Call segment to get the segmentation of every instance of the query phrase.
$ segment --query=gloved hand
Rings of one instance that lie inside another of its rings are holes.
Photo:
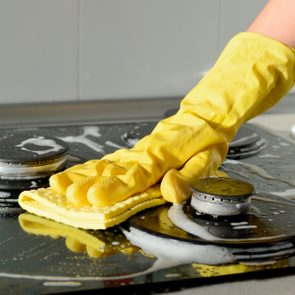
[[[50,185],[54,190],[67,196],[68,201],[78,204],[91,204],[95,206],[104,206],[114,204],[148,188],[161,180],[161,191],[164,198],[168,201],[180,203],[188,197],[190,193],[189,188],[196,179],[218,173],[217,170],[226,155],[229,143],[243,123],[266,110],[278,101],[294,85],[294,51],[288,47],[272,39],[255,33],[245,32],[237,35],[228,44],[214,66],[198,84],[182,101],[179,111],[173,116],[159,122],[151,134],[143,138],[131,150],[121,149],[98,160],[92,160],[80,165],[72,167],[51,177]]]

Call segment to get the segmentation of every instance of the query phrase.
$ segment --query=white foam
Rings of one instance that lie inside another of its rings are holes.
[[[7,198],[11,196],[11,193],[2,191],[0,191],[0,198]]]
[[[83,134],[75,136],[58,137],[61,139],[66,142],[77,143],[81,143],[87,146],[91,149],[95,151],[100,153],[105,154],[105,151],[103,146],[94,141],[87,137],[89,135],[97,138],[101,137],[101,135],[99,131],[99,127],[95,126],[84,126],[83,129]]]
[[[134,139],[129,139],[127,140],[129,145],[130,145],[134,146],[139,140],[139,138],[132,138]]]
[[[94,137],[101,137],[101,135],[99,131],[99,127],[97,126],[84,126],[83,129],[83,133],[85,136],[90,135]]]
[[[168,213],[168,217],[169,217],[173,224],[187,232],[208,241],[213,240],[217,240],[217,237],[212,235],[208,232],[207,228],[196,223],[189,219],[183,211],[182,209],[183,205],[174,204],[169,208]]]
[[[246,225],[249,223],[247,221],[244,221],[240,222],[234,222],[230,223],[230,225],[235,226]]]
[[[33,181],[31,181],[31,183],[30,188],[34,188],[38,187],[38,186],[37,182]]]
[[[236,230],[241,229],[246,229],[257,228],[257,226],[255,225],[242,225],[238,226],[234,226],[233,229],[238,229]]]
[[[164,238],[146,233],[130,226],[130,231],[124,230],[124,234],[132,244],[142,248],[144,252],[151,254],[157,258],[157,260],[152,267],[140,274],[153,272],[162,269],[179,265],[186,264],[197,263],[213,265],[225,264],[229,263],[236,262],[240,259],[246,260],[275,257],[284,254],[293,254],[295,251],[293,244],[288,242],[282,242],[269,246],[261,246],[246,248],[227,248],[222,246],[206,244],[195,244],[187,242],[178,241],[171,238]]]
[[[268,154],[263,154],[258,156],[260,157],[258,158],[271,158],[278,159],[282,157],[278,155]]]
[[[125,133],[120,137],[126,142],[127,142],[128,145],[132,147],[141,139],[138,138],[134,138],[128,137],[128,135],[129,134]]]
[[[281,197],[286,198],[295,199],[295,190],[293,187],[292,189],[288,189],[284,191],[276,192],[270,192],[271,194]]]
[[[44,286],[51,287],[78,287],[82,285],[81,282],[69,281],[47,281],[43,283]]]
[[[64,147],[58,144],[53,140],[51,139],[47,139],[43,136],[37,136],[39,137],[35,137],[27,139],[21,142],[20,144],[16,145],[16,147],[20,147],[23,150],[38,154],[39,155],[47,154],[48,153],[58,151],[64,148]],[[48,149],[44,150],[38,150],[26,147],[24,147],[28,144],[30,144],[41,147],[49,147]]]
[[[109,146],[114,147],[119,149],[120,148],[124,148],[124,147],[110,141],[106,141],[105,144]]]
[[[290,146],[291,144],[287,142],[280,142],[279,145],[286,147]]]
[[[131,226],[129,231],[124,230],[124,234],[131,243],[143,249],[146,253],[151,254],[157,258],[157,268],[160,269],[188,263],[199,263],[216,265],[233,262],[234,258],[231,252],[227,248],[213,245],[203,244],[194,244],[187,242],[183,242],[169,238],[164,238],[146,233]],[[155,271],[155,265],[152,270]]]

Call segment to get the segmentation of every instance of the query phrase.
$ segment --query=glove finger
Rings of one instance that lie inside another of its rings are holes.
[[[97,177],[90,177],[81,181],[73,183],[67,187],[65,195],[66,195],[68,203],[69,202],[77,205],[84,206],[90,205],[90,204],[87,198],[87,193],[90,187],[97,181]]]
[[[73,183],[73,181],[69,176],[70,172],[66,173],[65,172],[61,172],[51,176],[49,179],[49,184],[52,189],[61,194],[65,195],[68,187],[69,186]]]
[[[87,193],[87,198],[90,203],[95,206],[109,206],[121,201],[122,201],[135,194],[143,191],[149,187],[154,184],[153,181],[154,180],[148,172],[141,165],[137,164],[128,170],[128,172],[124,175],[120,175],[108,177],[103,177],[97,180],[89,189]]]
[[[210,147],[198,153],[188,160],[181,170],[178,171],[174,169],[169,170],[164,176],[161,183],[161,192],[165,200],[170,202],[177,203],[181,203],[190,197],[191,193],[190,187],[193,186],[195,181],[201,178],[206,176],[220,174],[216,172],[223,160],[223,158],[221,155],[220,150],[215,147]]]
[[[76,165],[64,171],[65,173],[67,172],[71,172],[71,176],[72,175],[76,174],[81,177],[84,176],[88,177],[91,176],[103,175],[102,174],[104,170],[111,162],[108,160],[90,160],[86,162],[85,163]]]
[[[111,162],[113,163],[109,163],[105,168],[102,173],[102,176],[108,176],[121,175],[126,174],[128,167],[128,163],[126,163],[126,165],[127,169],[124,167],[125,166],[120,164],[122,163],[115,163]]]
[[[106,160],[90,160],[83,164],[79,164],[69,168],[62,172],[57,173],[51,176],[49,180],[49,184],[52,189],[61,194],[66,195],[67,188],[74,183],[79,183],[86,180],[87,178],[95,176],[102,174],[106,166],[110,164],[110,161]]]

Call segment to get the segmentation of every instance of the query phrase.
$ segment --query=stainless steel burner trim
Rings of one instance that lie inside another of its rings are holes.
[[[9,165],[5,164],[5,165],[0,164],[0,178],[3,179],[18,180],[29,179],[33,179],[45,177],[62,169],[64,166],[66,162],[66,158],[64,157],[54,162],[43,165],[38,165],[34,166],[30,165],[23,165],[12,163]]]
[[[194,192],[191,199],[191,205],[194,209],[200,213],[207,214],[214,216],[231,216],[236,215],[243,214],[247,213],[250,208],[251,202],[251,197],[243,198],[239,197],[235,198],[225,198],[221,197],[221,198],[214,196],[215,197],[209,196],[204,196],[196,192]]]

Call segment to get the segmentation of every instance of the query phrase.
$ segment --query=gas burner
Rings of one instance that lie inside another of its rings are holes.
[[[56,138],[46,136],[37,136],[33,134],[21,133],[16,133],[14,134],[2,134],[0,137],[0,175],[1,179],[21,180],[42,178],[61,170],[65,166],[66,158],[66,154],[68,149],[68,145],[62,141]]]
[[[232,216],[247,213],[250,207],[250,199],[254,192],[254,187],[250,184],[240,180],[228,178],[211,178],[200,179],[194,186],[191,201],[191,206],[200,214],[207,214],[215,217],[222,216]]]
[[[45,293],[56,284],[63,291],[80,291],[94,289],[99,293],[103,288],[122,286],[130,288],[143,286],[144,290],[156,284],[165,284],[169,289],[173,284],[182,287],[183,282],[188,279],[198,285],[204,274],[214,283],[214,277],[223,276],[223,280],[228,280],[241,272],[254,278],[263,275],[272,275],[273,269],[276,273],[289,272],[295,265],[295,221],[294,214],[295,206],[294,173],[295,145],[260,127],[246,124],[251,128],[252,134],[257,132],[268,144],[261,152],[244,159],[224,161],[222,168],[230,177],[248,182],[255,186],[255,194],[251,198],[250,210],[243,214],[215,217],[211,215],[198,213],[191,205],[190,199],[180,206],[168,204],[142,211],[120,226],[129,241],[141,249],[134,252],[118,237],[117,231],[112,234],[113,229],[90,232],[105,243],[103,250],[110,251],[109,255],[100,256],[97,247],[102,243],[88,235],[89,231],[81,231],[75,228],[67,227],[58,222],[52,227],[48,219],[43,218],[40,224],[48,227],[47,237],[43,227],[37,226],[28,219],[26,224],[39,235],[23,231],[16,217],[18,190],[36,188],[48,184],[48,178],[14,180],[4,179],[0,180],[0,212],[6,216],[0,220],[0,253],[2,280],[0,291],[1,295],[15,286],[15,293],[25,293],[27,289],[33,289],[38,293]],[[85,125],[64,125],[39,127],[22,130],[38,136],[53,136],[65,141],[70,145],[64,168],[82,161],[97,158],[123,145],[121,138],[126,139],[131,134],[134,141],[151,132],[157,122],[146,122],[112,123],[91,125],[87,134]],[[17,128],[3,128],[0,134],[15,134],[21,130]],[[7,218],[8,208],[11,212],[12,218]],[[65,245],[61,237],[66,237]],[[89,253],[96,257],[89,257]],[[128,279],[121,278],[127,275]]]
[[[23,211],[18,204],[18,195],[24,190],[45,187],[49,186],[48,178],[55,173],[82,161],[80,158],[67,155],[68,149],[67,143],[55,137],[39,135],[19,131],[11,134],[4,133],[0,134],[0,216],[14,215]]]
[[[295,224],[294,215],[295,203],[292,201],[284,200],[278,201],[276,197],[269,195],[258,195],[252,196],[251,204],[247,210],[235,215],[214,217],[210,214],[201,214],[196,211],[194,207],[199,207],[199,203],[204,201],[203,200],[192,205],[191,199],[181,205],[174,205],[168,204],[161,207],[147,210],[130,218],[128,224],[144,232],[162,237],[200,244],[209,244],[222,245],[230,247],[262,246],[284,242],[295,242]],[[241,182],[240,198],[243,200],[247,199],[252,194],[253,188],[251,185]],[[227,184],[224,189],[219,189],[218,195],[231,195],[232,191],[227,189]],[[216,206],[224,206],[223,201],[219,200]],[[236,197],[237,193],[235,189],[232,194]],[[234,181],[230,183],[239,184],[239,181]],[[213,187],[208,190],[215,191]],[[217,209],[222,212],[227,210]],[[211,180],[203,185],[206,186]],[[211,209],[209,205],[206,209]]]
[[[258,131],[250,127],[247,124],[242,126],[241,127],[236,135],[229,145],[229,150],[227,156],[228,159],[242,159],[254,156],[264,149],[267,145],[267,144],[266,140],[261,137],[257,132]]]

